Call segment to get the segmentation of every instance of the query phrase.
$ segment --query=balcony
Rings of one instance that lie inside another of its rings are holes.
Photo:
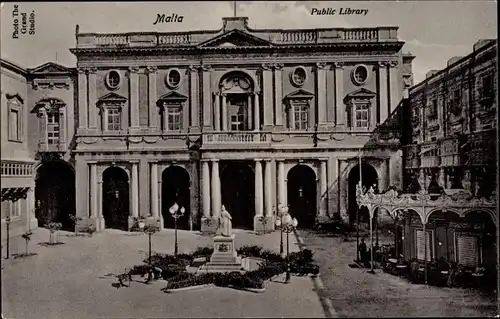
[[[203,144],[269,144],[271,140],[271,133],[251,132],[244,132],[246,133],[239,132],[235,133],[217,132],[218,133],[203,133]]]
[[[461,136],[455,136],[455,137],[444,140],[441,141],[440,146],[440,150],[441,160],[440,165],[446,167],[452,167],[461,165],[460,156],[460,152],[462,144],[463,145]]]
[[[43,139],[38,143],[38,147],[37,151],[40,152],[50,152],[61,153],[65,153],[67,150],[66,142],[62,141],[54,141],[50,143],[47,139]]]
[[[420,160],[420,166],[423,168],[439,167],[440,165],[440,152],[439,145],[436,141],[431,143],[421,145]]]

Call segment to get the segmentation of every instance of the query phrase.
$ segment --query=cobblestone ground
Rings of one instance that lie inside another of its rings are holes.
[[[305,246],[315,252],[314,257],[320,266],[321,272],[320,276],[323,281],[327,295],[330,299],[339,317],[471,317],[494,316],[497,312],[495,300],[493,296],[485,296],[474,290],[454,288],[441,288],[429,286],[412,284],[401,278],[376,270],[376,274],[369,274],[366,269],[349,268],[348,264],[352,263],[356,254],[356,237],[345,243],[341,237],[335,237],[308,231],[299,231],[300,235],[303,239]],[[381,238],[381,242],[390,241],[390,239]]]
[[[116,283],[116,279],[111,275],[123,272],[125,268],[138,264],[147,256],[148,240],[146,235],[109,230],[96,234],[92,237],[76,237],[72,234],[61,232],[60,239],[64,244],[48,247],[39,244],[49,240],[49,232],[44,229],[38,229],[30,243],[30,252],[34,252],[38,255],[20,259],[2,259],[2,312],[5,318],[35,318],[40,319],[101,318],[232,317],[325,317],[321,304],[310,277],[292,277],[291,284],[284,284],[278,281],[267,283],[265,293],[255,293],[215,287],[166,294],[160,290],[166,283],[157,282],[149,285],[133,281],[130,287],[114,288],[111,283]],[[244,245],[261,245],[265,248],[279,251],[279,232],[258,236],[250,232],[235,230],[237,247]],[[211,237],[207,237],[191,232],[179,231],[179,252],[189,252],[200,246],[212,246]],[[169,229],[153,235],[152,250],[161,253],[172,253],[174,246],[174,232]],[[18,238],[11,243],[11,253],[24,252],[24,241]],[[291,251],[298,251],[298,246],[294,237],[290,235]],[[6,256],[3,249],[2,256]]]

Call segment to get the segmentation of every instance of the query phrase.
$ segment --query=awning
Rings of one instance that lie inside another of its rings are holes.
[[[2,192],[2,196],[1,200],[4,201],[10,201],[15,202],[20,199],[25,199],[27,196],[27,192],[29,191],[30,187],[23,187],[21,188],[2,188],[1,190]]]

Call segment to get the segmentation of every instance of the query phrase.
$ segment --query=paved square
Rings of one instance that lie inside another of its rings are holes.
[[[45,318],[49,319],[64,318],[108,318],[225,317],[325,317],[321,304],[311,279],[307,277],[292,277],[292,283],[266,282],[266,292],[256,293],[216,287],[211,287],[198,290],[178,292],[168,294],[161,291],[165,284],[158,282],[148,285],[132,281],[131,287],[115,288],[111,284],[117,282],[114,277],[109,275],[123,272],[125,268],[140,264],[147,254],[148,240],[146,235],[109,230],[96,234],[92,237],[76,237],[72,234],[61,232],[60,240],[65,244],[51,247],[42,246],[38,244],[49,240],[48,230],[38,229],[30,243],[30,251],[39,254],[25,259],[2,260],[2,311],[5,318]],[[237,247],[244,245],[261,245],[266,249],[279,250],[279,232],[259,236],[247,231],[235,230]],[[179,231],[179,252],[189,252],[200,246],[211,246],[213,239],[191,232]],[[174,232],[169,229],[153,235],[153,251],[161,253],[172,253],[174,246]],[[24,252],[24,242],[18,238],[12,243],[11,253]],[[294,236],[290,235],[291,251],[298,251],[298,246]]]

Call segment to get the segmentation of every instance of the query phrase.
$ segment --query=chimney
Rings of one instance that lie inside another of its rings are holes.
[[[435,74],[439,72],[441,70],[430,70],[430,71],[426,73],[426,79],[431,77]]]
[[[493,39],[479,39],[473,46],[473,51],[477,51],[478,50],[482,47],[493,41],[496,41]]]

